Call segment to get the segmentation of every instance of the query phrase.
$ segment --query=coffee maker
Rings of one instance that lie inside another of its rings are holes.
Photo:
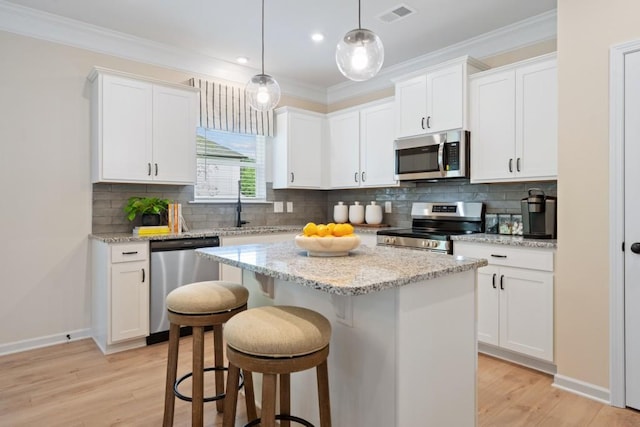
[[[541,189],[536,188],[528,189],[528,196],[521,200],[521,204],[523,227],[523,238],[552,239],[557,239],[557,225],[556,221],[557,207],[557,198],[545,195]]]

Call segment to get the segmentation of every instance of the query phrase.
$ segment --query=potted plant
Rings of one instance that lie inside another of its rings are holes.
[[[127,213],[127,218],[132,221],[139,215],[141,215],[143,226],[149,226],[160,225],[161,221],[161,214],[167,211],[170,201],[167,199],[162,199],[155,197],[143,197],[135,196],[128,199],[128,201],[123,210]]]

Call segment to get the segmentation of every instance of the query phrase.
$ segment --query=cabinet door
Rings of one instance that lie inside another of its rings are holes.
[[[477,269],[477,318],[478,340],[482,342],[494,345],[499,345],[499,299],[500,295],[499,288],[499,271],[498,267],[488,266]]]
[[[545,360],[553,361],[553,273],[503,267],[500,271],[503,288],[500,292],[500,345],[505,348]]]
[[[289,187],[298,188],[320,188],[322,185],[323,149],[322,151],[323,135],[323,122],[322,118],[314,116],[295,113],[291,113],[289,119],[290,119],[288,136],[289,178]]]
[[[361,176],[361,186],[383,186],[396,185],[394,178],[394,169],[393,128],[392,124],[393,112],[393,103],[388,103],[367,108],[361,110],[360,154]]]
[[[425,125],[429,133],[462,128],[463,126],[463,109],[464,105],[463,90],[463,65],[459,64],[432,72],[427,74],[427,119]]]
[[[195,139],[196,123],[196,93],[157,85],[153,89],[153,179],[158,182],[190,184],[195,183],[196,169]]]
[[[149,280],[148,263],[143,261],[113,264],[111,268],[110,318],[109,344],[133,338],[142,337],[149,335]]]
[[[514,139],[515,135],[515,73],[512,69],[504,72],[493,74],[472,80],[470,85],[471,119],[471,182],[498,180],[512,177],[516,166]]]
[[[115,76],[103,75],[102,80],[102,96],[99,101],[101,105],[101,113],[98,119],[101,129],[101,148],[101,172],[100,180],[126,181],[128,182],[151,181],[152,135],[152,84]]]
[[[555,60],[530,65],[517,69],[515,77],[516,88],[516,172],[520,178],[542,178],[555,179],[557,175],[557,119],[558,115],[557,100],[557,68]]]
[[[360,116],[358,111],[350,112],[330,117],[328,122],[330,135],[329,142],[329,167],[330,173],[329,184],[331,188],[341,188],[358,187],[361,179],[360,170]]]
[[[396,83],[395,88],[396,118],[396,125],[395,134],[397,138],[412,136],[426,133],[427,99],[427,76],[423,75],[401,82]]]

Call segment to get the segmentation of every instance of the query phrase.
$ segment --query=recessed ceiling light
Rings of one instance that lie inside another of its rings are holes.
[[[311,35],[312,40],[316,42],[320,42],[324,40],[324,35],[320,33],[315,33]]]
[[[239,64],[245,64],[249,62],[249,60],[248,58],[243,56],[238,56],[236,60]]]

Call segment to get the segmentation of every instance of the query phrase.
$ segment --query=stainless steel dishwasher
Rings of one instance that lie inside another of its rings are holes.
[[[168,333],[169,325],[165,301],[167,294],[179,286],[200,281],[215,280],[219,279],[219,267],[218,263],[198,257],[195,253],[195,249],[207,247],[216,247],[220,245],[219,236],[209,237],[159,240],[150,242],[151,259],[150,264],[150,335],[147,339],[147,345],[168,340]],[[190,334],[192,328],[182,328],[181,335]]]

